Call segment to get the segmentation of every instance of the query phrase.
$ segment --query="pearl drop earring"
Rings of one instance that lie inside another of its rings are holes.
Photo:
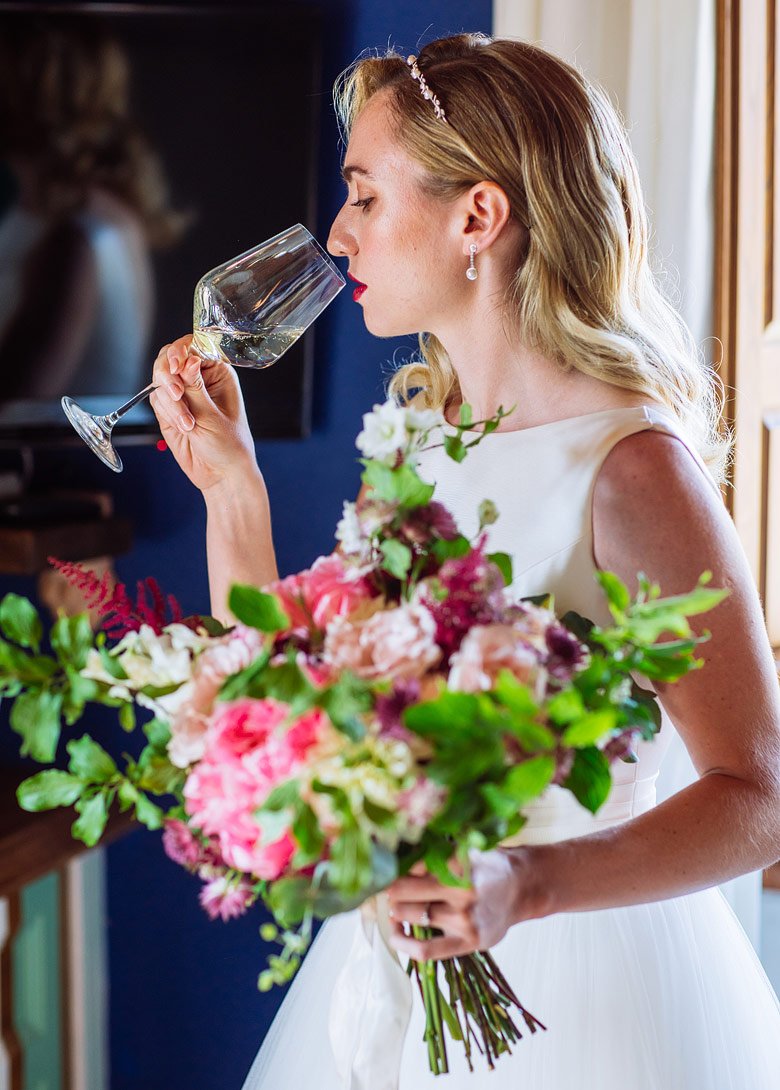
[[[478,272],[475,266],[475,255],[477,251],[477,244],[471,243],[469,249],[470,254],[469,261],[469,265],[466,271],[466,277],[471,281],[477,280]]]

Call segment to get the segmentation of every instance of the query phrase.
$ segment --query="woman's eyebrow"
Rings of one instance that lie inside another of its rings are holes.
[[[343,166],[341,169],[341,176],[348,184],[353,174],[358,174],[373,180],[374,176],[367,169],[355,164]]]

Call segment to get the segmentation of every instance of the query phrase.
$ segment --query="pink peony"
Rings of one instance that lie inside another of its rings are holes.
[[[479,692],[492,688],[501,670],[506,668],[521,682],[528,685],[537,700],[544,698],[547,679],[547,671],[540,661],[540,654],[523,637],[522,632],[511,625],[495,624],[473,627],[464,638],[459,650],[451,656],[448,684],[451,689],[467,692]]]
[[[333,554],[317,559],[311,569],[290,576],[267,586],[266,590],[279,596],[283,607],[290,617],[291,628],[311,628],[325,629],[330,621],[336,616],[347,616],[363,602],[376,594],[363,576],[355,577],[354,569],[348,567],[340,556]]]
[[[251,888],[245,880],[232,881],[223,876],[209,880],[200,891],[199,899],[201,904],[211,919],[220,918],[224,921],[243,915],[254,899]]]
[[[307,759],[312,748],[333,730],[321,709],[312,709],[285,727],[290,710],[288,705],[271,699],[259,700],[245,698],[222,706],[212,720],[207,736],[204,756],[187,778],[184,789],[186,811],[205,834],[217,837],[223,858],[228,865],[265,879],[275,879],[285,871],[295,850],[295,844],[288,829],[274,829],[274,840],[267,840],[255,815],[273,789],[295,775]]]
[[[379,612],[365,620],[353,623],[343,618],[335,618],[327,628],[323,657],[336,670],[348,669],[361,677],[372,679],[387,677],[402,679],[419,678],[440,661],[441,653],[435,641],[436,625],[428,609],[423,604],[403,604],[397,607]]]

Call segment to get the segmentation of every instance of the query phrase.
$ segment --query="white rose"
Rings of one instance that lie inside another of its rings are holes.
[[[399,450],[404,450],[407,443],[407,428],[406,411],[392,401],[388,401],[381,405],[375,405],[372,412],[363,415],[363,429],[357,436],[356,445],[366,458],[382,461],[389,465],[393,465]]]

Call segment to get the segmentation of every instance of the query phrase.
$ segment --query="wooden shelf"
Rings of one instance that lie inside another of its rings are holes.
[[[107,555],[114,556],[128,552],[132,545],[132,529],[129,520],[114,516],[87,521],[69,522],[52,525],[33,527],[0,527],[0,574],[37,575],[48,567],[48,557],[53,555],[63,560],[82,561],[89,558]]]
[[[16,798],[16,788],[21,781],[34,773],[35,769],[24,769],[0,766],[0,898],[9,897],[31,882],[61,867],[69,860],[88,850],[84,844],[73,839],[70,830],[76,815],[72,808],[57,809],[38,813],[29,813],[21,809]],[[137,826],[129,814],[120,814],[113,808],[107,827],[100,844],[108,843]]]

